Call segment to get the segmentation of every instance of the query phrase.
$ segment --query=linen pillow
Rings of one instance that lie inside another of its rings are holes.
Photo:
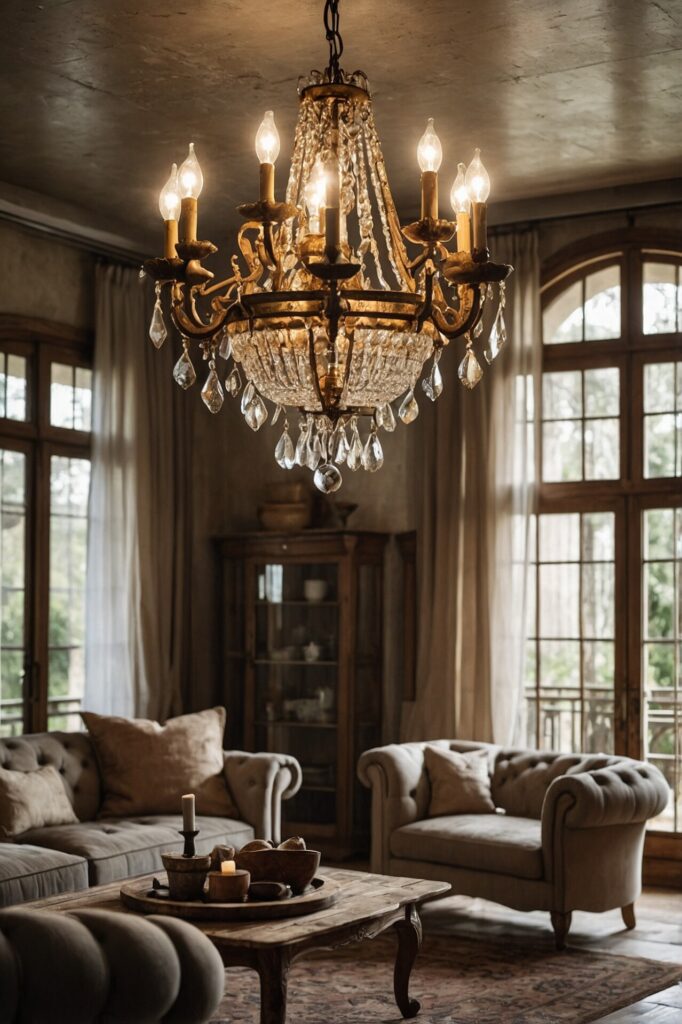
[[[58,771],[54,766],[48,765],[32,771],[25,772],[0,768],[0,835],[7,839],[13,838],[29,830],[47,826],[79,823]]]
[[[429,817],[456,814],[494,813],[496,809],[492,800],[487,751],[479,750],[460,752],[445,750],[427,746],[424,752],[426,766],[431,786],[431,797],[428,813]]]
[[[83,712],[81,716],[93,740],[103,782],[104,798],[98,817],[123,817],[145,814],[181,814],[181,795],[192,792],[196,797],[196,809],[198,814],[237,817],[224,775],[223,738],[226,716],[224,707],[211,709],[170,719],[163,726],[151,720],[115,717]]]

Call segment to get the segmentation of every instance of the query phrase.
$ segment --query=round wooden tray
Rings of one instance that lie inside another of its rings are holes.
[[[120,895],[122,903],[129,909],[144,914],[160,914],[193,920],[214,921],[253,921],[301,916],[325,909],[335,903],[341,891],[340,884],[330,879],[315,877],[305,894],[275,901],[249,901],[242,903],[223,903],[204,901],[186,901],[172,900],[166,896],[149,896],[150,884],[128,883],[121,886]]]

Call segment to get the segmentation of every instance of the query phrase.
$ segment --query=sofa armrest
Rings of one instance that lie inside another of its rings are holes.
[[[295,795],[301,784],[301,769],[297,760],[289,755],[264,753],[251,753],[240,751],[224,752],[224,770],[228,786],[241,818],[253,827],[257,838],[267,839],[279,843],[281,836],[281,802]]]
[[[575,771],[557,778],[548,787],[542,809],[542,842],[546,876],[548,880],[563,886],[568,866],[564,864],[564,850],[567,831],[573,834],[572,842],[576,842],[576,833],[586,830],[602,830],[611,827],[640,826],[642,833],[646,821],[662,812],[669,800],[669,787],[662,773],[653,765],[624,758],[593,770]]]
[[[378,873],[388,873],[390,837],[394,830],[406,824],[418,820],[428,801],[428,784],[424,764],[424,743],[405,743],[373,748],[360,755],[357,771],[360,781],[372,791],[371,848],[371,871]]]

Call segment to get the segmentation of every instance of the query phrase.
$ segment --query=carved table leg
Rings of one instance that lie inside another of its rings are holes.
[[[398,938],[398,946],[394,970],[394,991],[397,1004],[404,1018],[411,1018],[417,1015],[420,1009],[420,1003],[416,1000],[410,998],[408,993],[410,974],[422,940],[422,927],[417,908],[415,904],[406,904],[405,909],[405,918],[394,925]]]
[[[259,950],[257,961],[257,969],[260,979],[261,1007],[260,1024],[285,1024],[286,1018],[287,988],[290,959],[286,950],[278,948]]]
[[[572,914],[569,912],[565,913],[556,911],[551,911],[551,921],[555,936],[556,949],[560,951],[565,949],[566,939],[571,926]]]

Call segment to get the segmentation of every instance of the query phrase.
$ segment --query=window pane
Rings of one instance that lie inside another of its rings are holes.
[[[87,549],[87,508],[90,474],[90,462],[83,459],[53,456],[51,462],[50,569],[48,637],[48,720],[50,728],[76,729],[80,727],[77,714],[84,691],[85,577]]]
[[[644,542],[643,547],[645,560],[664,558],[673,558],[675,553],[674,536],[674,523],[675,509],[650,509],[643,512],[644,531]]]
[[[677,265],[670,263],[645,262],[643,266],[643,333],[648,334],[668,333],[677,331]]]
[[[87,431],[91,430],[92,373],[91,369],[53,362],[51,366],[50,411],[50,422],[52,426]]]
[[[50,423],[54,426],[68,428],[73,428],[74,424],[73,398],[74,394],[73,380],[74,376],[74,367],[70,365],[51,363],[50,411]]]
[[[586,370],[584,374],[585,388],[585,416],[590,417],[619,416],[620,390],[620,373],[618,367],[607,367],[590,370]]]
[[[578,564],[553,563],[541,565],[539,571],[539,620],[540,636],[550,638],[575,638],[579,636],[579,592],[580,568]]]
[[[615,544],[613,518],[613,512],[595,512],[582,515],[582,558],[583,562],[600,561],[613,561],[615,557]]]
[[[673,638],[674,579],[674,562],[653,561],[645,564],[644,570],[645,588],[645,638]]]
[[[543,384],[543,420],[579,418],[582,416],[582,383],[580,371],[544,373],[542,378]]]
[[[648,364],[644,365],[644,412],[649,413],[671,412],[675,410],[675,362],[670,362]]]
[[[580,514],[561,514],[543,515],[539,517],[539,553],[540,561],[544,563],[556,561],[563,562],[580,561]]]
[[[0,353],[0,417],[21,421],[25,421],[27,417],[27,360],[23,357],[8,353]]]
[[[585,447],[585,479],[589,480],[602,479],[616,479],[620,476],[619,425],[619,419],[594,419],[586,422],[584,435]]]
[[[644,420],[644,443],[645,461],[644,474],[645,478],[672,477],[676,475],[676,448],[679,442],[679,430],[676,424],[676,416],[673,412],[667,414],[645,415]]]
[[[598,340],[618,338],[621,332],[620,301],[620,266],[612,265],[588,275],[585,284],[585,308],[584,312],[586,340]]]
[[[92,370],[76,366],[75,373],[74,418],[74,428],[80,430],[87,431],[91,430],[92,377]]]
[[[26,456],[22,453],[0,448],[0,711],[0,736],[17,735],[23,731],[23,683],[25,654],[24,649],[25,557],[26,497]]]
[[[582,420],[568,420],[543,423],[542,430],[543,455],[542,460],[542,479],[547,482],[576,481],[582,479]]]
[[[540,744],[545,748],[571,750],[582,749],[611,751],[613,747],[615,648],[615,516],[613,512],[565,513],[538,516],[539,560],[536,573],[539,589],[539,638],[530,645],[537,652],[537,664],[525,675],[525,694],[532,707],[525,717],[528,725],[539,723]],[[537,743],[536,733],[528,732],[528,743]]]
[[[583,336],[582,280],[578,280],[561,293],[547,305],[543,313],[543,341],[548,344],[581,341]]]

